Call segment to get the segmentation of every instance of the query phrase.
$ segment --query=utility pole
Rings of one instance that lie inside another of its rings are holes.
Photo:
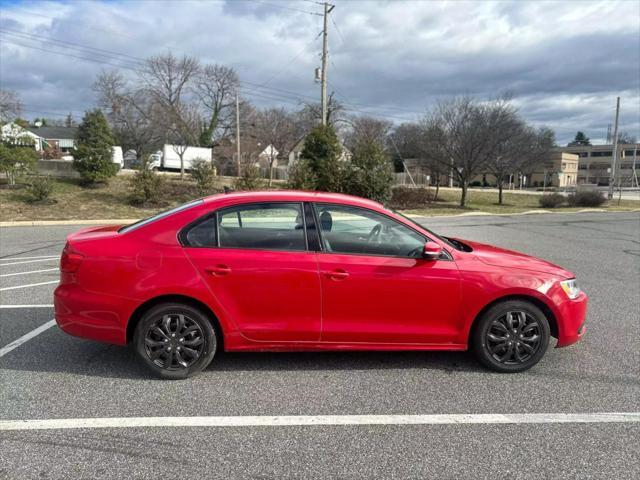
[[[613,195],[616,172],[617,164],[618,134],[618,126],[620,103],[620,97],[617,97],[616,110],[614,129],[613,140],[613,150],[611,170],[610,175],[609,182],[608,199],[612,201]]]
[[[235,99],[236,105],[236,146],[237,168],[237,174],[239,178],[241,174],[241,155],[240,132],[240,126],[239,103],[239,97],[237,93]]]
[[[323,50],[322,55],[321,78],[321,95],[322,117],[321,121],[322,125],[327,125],[327,115],[328,111],[327,104],[327,67],[328,45],[328,14],[336,7],[324,1],[323,32]]]

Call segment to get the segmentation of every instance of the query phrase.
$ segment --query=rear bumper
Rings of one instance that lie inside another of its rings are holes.
[[[558,323],[558,341],[556,347],[563,347],[571,345],[577,342],[582,338],[586,331],[585,327],[588,298],[582,291],[577,299],[571,300],[567,298],[558,305],[559,314]]]
[[[54,299],[55,319],[59,327],[68,334],[75,336],[103,342],[121,345],[126,344],[126,325],[131,312],[131,302],[121,298],[85,291],[76,284],[66,284],[58,286],[54,292]]]

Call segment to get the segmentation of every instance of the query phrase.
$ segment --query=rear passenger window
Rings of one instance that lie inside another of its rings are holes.
[[[186,234],[186,243],[192,247],[213,247],[217,246],[216,237],[216,217],[214,215],[201,221],[189,229]]]
[[[219,247],[234,248],[306,251],[306,242],[304,224],[301,204],[295,203],[266,203],[260,204],[245,205],[224,209],[218,212],[218,225]]]

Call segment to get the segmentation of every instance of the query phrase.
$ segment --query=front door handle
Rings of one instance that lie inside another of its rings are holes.
[[[328,278],[336,280],[341,280],[345,279],[349,276],[348,272],[342,269],[336,269],[334,270],[325,272],[325,274]]]
[[[231,273],[231,269],[226,265],[223,264],[219,264],[214,267],[206,268],[205,271],[209,274],[216,276],[223,276],[227,275]]]

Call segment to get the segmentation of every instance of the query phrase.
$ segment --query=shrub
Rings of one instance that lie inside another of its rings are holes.
[[[216,170],[211,161],[200,158],[198,158],[193,160],[190,173],[196,184],[196,188],[200,196],[205,196],[211,193],[215,184]]]
[[[49,145],[44,149],[40,153],[41,158],[46,160],[57,159],[61,159],[64,154],[58,147],[55,143],[54,145]]]
[[[289,174],[289,179],[287,183],[287,188],[302,190],[313,190],[315,187],[315,177],[311,167],[308,161],[303,159],[301,159],[291,167]]]
[[[352,159],[344,165],[345,176],[343,183],[343,192],[371,199],[380,202],[386,202],[390,196],[393,177],[391,161],[381,145],[374,141],[362,140],[354,147]]]
[[[131,204],[136,205],[154,204],[159,202],[161,195],[161,191],[164,181],[162,177],[148,166],[148,162],[144,161],[139,170],[134,173],[129,180],[129,200]]]
[[[117,173],[117,166],[112,160],[112,148],[114,140],[105,117],[100,110],[93,110],[86,113],[79,128],[76,140],[77,145],[73,153],[74,158],[73,165],[74,169],[79,172],[83,185],[89,185],[104,182]]]
[[[37,159],[37,153],[32,147],[28,147],[0,144],[0,172],[5,174],[9,185],[15,185],[17,179],[21,176],[34,169]]]
[[[606,200],[605,196],[601,192],[597,191],[582,191],[569,195],[567,200],[570,206],[574,206],[595,207],[601,206]]]
[[[541,207],[546,208],[555,208],[559,206],[564,203],[567,199],[562,195],[557,193],[548,194],[542,195],[539,199],[539,203]]]
[[[342,147],[334,129],[331,125],[317,125],[305,138],[303,150],[301,152],[301,158],[307,162],[307,167],[311,171],[310,179],[314,181],[313,189],[321,191],[332,192],[341,192],[344,180],[344,163],[341,159],[342,151]]]
[[[53,190],[53,183],[49,176],[35,176],[28,184],[26,190],[29,196],[31,201],[38,202],[43,202],[46,200],[48,200]]]
[[[241,176],[234,180],[234,189],[242,191],[243,190],[254,190],[262,188],[263,182],[258,167],[251,165],[246,165],[242,170]]]
[[[391,208],[402,209],[422,208],[427,204],[433,201],[433,196],[430,190],[426,188],[416,188],[404,187],[396,187],[392,189],[391,198],[389,205]]]

